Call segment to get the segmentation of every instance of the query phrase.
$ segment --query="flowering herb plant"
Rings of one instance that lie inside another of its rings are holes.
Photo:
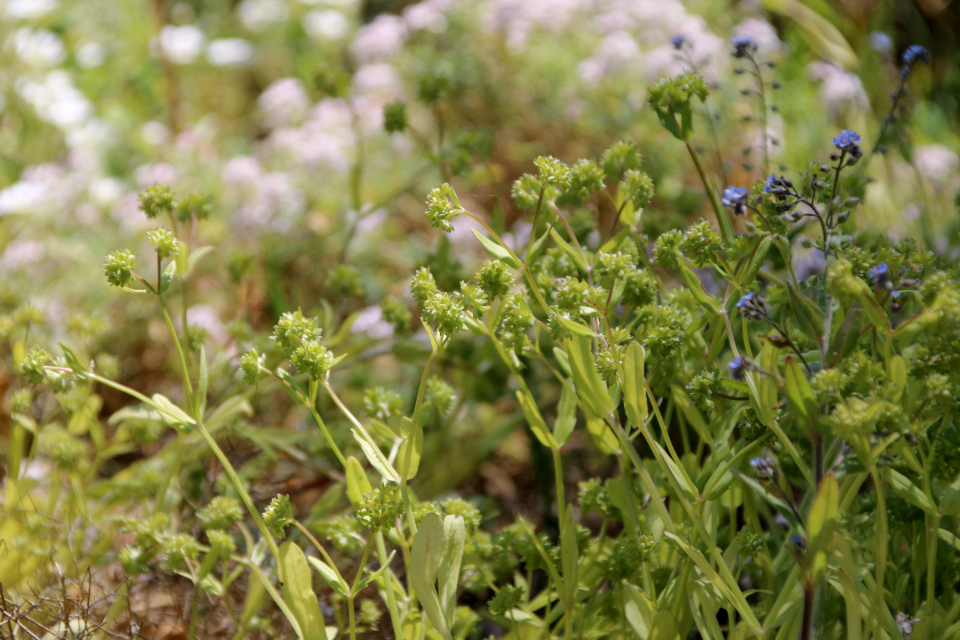
[[[416,104],[375,100],[385,133],[417,142],[424,164],[444,180],[424,198],[430,253],[397,288],[367,282],[347,250],[371,213],[364,173],[366,94],[348,96],[335,72],[314,79],[351,121],[353,144],[343,189],[352,213],[341,252],[324,268],[323,301],[281,306],[279,277],[266,288],[275,298],[258,324],[246,306],[216,347],[192,320],[202,280],[228,281],[205,265],[220,254],[231,289],[248,305],[253,257],[214,249],[216,195],[145,184],[135,203],[150,225],[103,259],[101,273],[144,329],[134,346],[163,364],[161,380],[131,380],[106,344],[104,323],[79,315],[57,348],[34,346],[43,317],[29,304],[0,319],[0,330],[23,384],[11,395],[4,510],[0,531],[13,554],[0,557],[0,583],[20,588],[71,559],[84,570],[114,567],[118,586],[74,618],[39,609],[52,633],[117,632],[126,600],[154,581],[190,593],[181,613],[186,637],[204,637],[214,613],[235,637],[550,638],[948,638],[960,634],[960,484],[955,400],[960,383],[960,294],[955,263],[930,248],[865,231],[866,167],[904,132],[897,120],[912,69],[932,60],[923,47],[909,47],[899,60],[899,86],[872,145],[849,128],[821,135],[815,160],[799,170],[776,165],[770,91],[781,90],[756,38],[739,34],[730,44],[737,74],[752,77],[744,126],[759,125],[757,162],[729,163],[694,38],[677,34],[668,45],[684,71],[650,86],[645,112],[698,175],[709,218],[672,230],[651,215],[664,169],[643,144],[623,141],[569,164],[545,154],[509,186],[514,223],[480,210],[476,173],[495,177],[503,168],[485,165],[495,143],[476,130],[445,131],[460,80],[441,65],[419,75]],[[231,160],[229,192],[249,225],[261,217],[282,230],[297,200],[285,179],[241,158]],[[291,142],[311,127],[295,82],[265,91],[273,149],[308,155]],[[158,40],[169,62],[184,59],[195,32],[166,24]],[[471,275],[455,255],[464,238],[484,255]],[[318,33],[335,29],[332,16],[310,10],[302,23]],[[391,47],[385,15],[362,52]],[[30,541],[55,529],[67,551],[41,549]],[[18,611],[4,617],[16,636],[37,622]],[[246,0],[243,19],[271,22],[265,8]],[[236,41],[207,54],[218,61],[245,53]],[[509,476],[520,460],[533,470],[529,488]],[[715,167],[702,159],[704,127],[716,148]],[[356,328],[372,308],[380,334]],[[46,462],[46,482],[20,470]],[[435,140],[419,134],[425,120],[437,128]],[[297,468],[288,481],[276,481],[284,464]],[[421,7],[422,31],[438,17]],[[16,602],[0,592],[5,614]]]

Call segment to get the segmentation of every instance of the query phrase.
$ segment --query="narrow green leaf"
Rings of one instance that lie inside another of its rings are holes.
[[[824,331],[823,326],[823,316],[822,312],[818,306],[800,292],[792,283],[788,283],[788,292],[791,303],[789,306],[795,317],[801,329],[809,336],[818,342],[821,340]]]
[[[661,454],[664,461],[675,479],[677,484],[688,498],[692,500],[697,500],[699,493],[697,489],[689,480],[687,476],[678,464],[658,442],[653,441],[653,444]]]
[[[197,412],[198,419],[202,419],[205,412],[207,399],[207,392],[209,379],[207,358],[204,346],[200,345],[199,374],[197,396],[198,407]]]
[[[454,624],[460,569],[464,551],[466,530],[463,517],[459,515],[448,515],[443,519],[444,535],[444,544],[438,571],[439,599],[448,628],[452,628]]]
[[[575,606],[578,584],[579,552],[577,538],[577,529],[573,517],[573,510],[568,504],[563,507],[563,518],[560,525],[562,575],[564,581],[565,591],[562,595],[562,601],[569,611]]]
[[[520,270],[523,266],[513,257],[507,249],[496,242],[490,239],[475,229],[471,229],[473,234],[484,248],[492,255],[512,267]]]
[[[550,231],[550,236],[575,264],[582,273],[589,273],[590,269],[584,260],[582,255],[575,248],[565,241],[555,229],[551,228]]]
[[[673,615],[668,610],[662,609],[655,614],[649,640],[679,640],[680,636],[678,629],[677,622]]]
[[[523,390],[517,390],[516,396],[520,404],[525,417],[532,431],[540,443],[546,447],[554,449],[558,449],[559,445],[553,435],[548,428],[536,405],[535,401]]]
[[[273,372],[287,385],[281,385],[294,402],[303,406],[307,406],[307,399],[308,395],[302,387],[291,374],[282,368],[278,367]]]
[[[354,428],[350,431],[360,445],[368,461],[380,474],[384,479],[398,483],[400,482],[400,477],[376,444],[363,435],[358,429]]]
[[[560,446],[567,444],[575,428],[577,419],[577,406],[575,394],[570,391],[567,385],[563,384],[557,410],[557,418],[554,424],[553,433],[554,438]]]
[[[159,286],[159,293],[162,294],[166,292],[172,280],[176,274],[177,269],[177,265],[176,261],[171,261],[164,270],[161,276]]]
[[[806,436],[811,437],[816,431],[819,412],[813,392],[802,368],[792,357],[787,356],[785,366],[785,383],[788,400],[798,419],[798,425],[806,430]]]
[[[763,265],[773,241],[773,235],[766,235],[759,238],[757,242],[756,249],[753,253],[749,263],[743,271],[743,276],[740,280],[741,285],[749,285],[755,281],[760,269]]]
[[[196,424],[194,420],[174,403],[162,394],[153,394],[152,400],[158,410],[163,421],[167,424],[182,432],[187,432],[192,431]]]
[[[719,310],[716,300],[708,293],[704,287],[702,282],[693,270],[692,266],[682,254],[677,253],[678,263],[682,277],[687,287],[706,312],[711,316],[717,314]]]
[[[903,475],[894,469],[891,468],[886,471],[886,479],[891,488],[893,489],[907,501],[931,515],[938,516],[938,511],[935,504],[933,504],[924,492]]]
[[[597,370],[590,340],[583,336],[571,335],[565,342],[566,350],[570,360],[571,373],[573,378],[581,401],[585,409],[594,417],[605,418],[613,409],[613,404],[607,389]]]
[[[645,351],[640,343],[633,341],[627,348],[623,363],[623,394],[625,410],[628,418],[633,425],[638,425],[646,421],[648,414],[648,408],[645,387]]]
[[[421,426],[408,419],[404,419],[409,422],[409,431],[406,437],[400,445],[397,455],[397,471],[402,478],[411,479],[415,477],[418,471],[423,449],[423,430]]]
[[[807,518],[808,543],[804,561],[805,583],[817,587],[825,578],[833,530],[838,517],[839,503],[839,488],[835,475],[831,472],[825,475],[821,483]]]
[[[900,401],[901,398],[908,381],[907,368],[904,358],[898,354],[891,357],[887,365],[887,381],[894,385],[896,388],[894,395],[894,401]]]
[[[828,366],[834,366],[844,357],[848,355],[855,348],[858,341],[864,312],[861,303],[855,303],[845,310],[843,319],[832,336],[827,353],[827,360]]]
[[[597,336],[592,330],[580,323],[564,317],[558,314],[556,318],[563,326],[573,333],[589,338],[593,338]]]
[[[372,486],[363,469],[359,461],[354,456],[347,457],[346,472],[345,471],[348,498],[352,505],[356,506],[362,501],[365,494],[373,492]]]
[[[306,559],[317,571],[328,585],[335,591],[343,596],[348,596],[350,588],[346,583],[331,567],[321,560],[315,557],[310,557]]]
[[[535,261],[552,229],[552,225],[550,225],[540,237],[540,238],[536,240],[531,248],[530,259],[531,264]]]
[[[861,291],[860,300],[863,306],[863,309],[871,323],[874,325],[881,334],[885,335],[891,333],[890,322],[881,306],[869,288]]]
[[[312,586],[312,579],[309,565],[303,552],[295,543],[289,541],[282,544],[279,549],[278,568],[281,584],[281,592],[284,600],[296,618],[300,629],[300,635],[303,640],[326,640],[325,626],[316,595]]]
[[[182,276],[184,278],[188,277],[198,262],[205,256],[214,250],[213,246],[206,245],[198,247],[189,253],[186,264],[186,268]]]
[[[59,344],[60,348],[69,367],[77,374],[81,375],[87,371],[87,369],[80,360],[74,351],[62,343]]]
[[[411,585],[422,606],[428,620],[445,639],[449,640],[451,636],[437,591],[434,585],[444,549],[445,526],[438,514],[428,513],[423,519],[412,544],[409,571]]]

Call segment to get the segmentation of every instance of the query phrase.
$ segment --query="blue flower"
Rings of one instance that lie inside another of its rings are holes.
[[[671,42],[674,48],[678,50],[682,48],[686,41],[685,36],[681,34],[679,34],[672,37]]]
[[[743,380],[747,371],[751,368],[753,364],[751,360],[737,355],[728,365],[728,369],[735,380]]]
[[[904,66],[908,68],[912,67],[917,62],[923,62],[927,64],[931,64],[931,55],[922,45],[910,45],[903,53],[901,57],[901,61]]]
[[[755,292],[749,292],[741,297],[739,301],[735,304],[737,308],[743,308],[744,306],[751,305],[752,307],[752,301],[755,295]]]
[[[751,52],[756,50],[756,45],[752,37],[748,36],[739,36],[733,38],[731,41],[734,47],[733,58],[740,58],[747,57]]]
[[[898,298],[902,295],[900,291],[894,290],[890,292],[890,296],[895,299]]]
[[[777,179],[775,173],[771,173],[771,175],[766,179],[765,183],[764,192],[769,193],[774,189]]]
[[[872,280],[877,281],[881,279],[886,277],[889,273],[889,266],[885,263],[881,263],[873,267],[869,272],[869,276]]]
[[[851,130],[843,130],[840,135],[833,139],[833,143],[836,148],[842,151],[851,151],[853,148],[858,147],[860,140],[860,135]]]
[[[749,463],[755,470],[756,475],[759,480],[772,480],[775,476],[776,471],[772,459],[768,457],[757,457],[750,460]]]
[[[747,189],[741,186],[730,186],[725,188],[722,200],[723,205],[731,208],[736,215],[742,215],[746,213],[746,201]]]

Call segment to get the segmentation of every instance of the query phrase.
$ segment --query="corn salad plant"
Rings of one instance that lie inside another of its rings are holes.
[[[355,338],[339,312],[283,312],[269,337],[237,334],[238,355],[210,354],[190,329],[187,300],[191,275],[211,247],[195,246],[194,225],[209,214],[209,198],[153,185],[140,194],[140,210],[170,225],[146,232],[154,251],[142,270],[133,251],[121,248],[106,257],[102,270],[110,285],[155,303],[178,364],[179,387],[149,395],[116,381],[117,365],[94,340],[60,345],[57,356],[28,345],[34,320],[26,307],[8,333],[24,329],[13,347],[26,382],[51,388],[60,404],[35,407],[31,388],[16,392],[8,470],[41,452],[56,462],[54,490],[37,501],[31,477],[7,477],[6,505],[21,503],[23,521],[1,525],[20,538],[40,530],[45,517],[96,523],[122,503],[139,502],[120,523],[128,540],[114,553],[126,575],[166,572],[192,584],[189,637],[199,637],[200,593],[222,600],[238,637],[263,628],[310,640],[346,636],[461,639],[498,635],[511,638],[946,638],[960,636],[960,539],[955,535],[960,509],[955,409],[960,351],[960,297],[955,268],[910,240],[894,242],[858,227],[857,209],[866,193],[862,168],[881,144],[865,152],[859,134],[843,129],[805,171],[774,173],[749,185],[718,185],[700,160],[693,129],[710,88],[693,70],[650,88],[649,103],[665,130],[685,148],[708,196],[714,218],[648,238],[642,213],[656,193],[638,145],[619,141],[599,157],[570,163],[542,155],[514,184],[510,196],[531,223],[525,242],[498,232],[445,182],[429,193],[425,208],[430,224],[447,233],[466,219],[489,259],[459,285],[425,265],[408,282],[429,346],[412,403],[384,387],[366,390],[363,413],[347,405],[332,373],[363,365],[369,345]],[[528,432],[551,468],[551,507],[540,531],[528,517],[488,527],[478,504],[455,496],[421,499],[421,468],[457,465],[435,445],[446,416],[473,407],[468,388],[457,393],[436,372],[470,352],[495,365]],[[298,516],[288,494],[265,500],[224,443],[254,409],[250,399],[270,394],[291,400],[311,420],[310,456],[281,437],[246,435],[254,444],[314,463],[335,482],[305,517]],[[134,441],[155,441],[168,426],[175,432],[163,455],[104,485],[97,514],[87,511],[83,489]],[[210,454],[223,472],[215,494],[186,517],[174,507],[190,500],[189,462]],[[109,436],[96,419],[104,389],[137,401],[112,415]],[[399,333],[410,332],[411,312],[402,301],[387,298],[381,314]],[[733,57],[750,62],[761,94],[768,89],[751,39],[737,38]],[[566,455],[579,449],[595,452],[596,468],[579,470]],[[90,556],[110,557],[114,539],[83,542]],[[260,614],[269,597],[288,626],[272,627]],[[329,284],[345,292],[357,283],[346,265]],[[387,127],[403,129],[403,109],[390,107]],[[18,559],[20,578],[47,559]],[[902,79],[924,56],[908,49]],[[87,434],[99,451],[91,464],[83,454]],[[65,503],[56,491],[64,483],[74,495]],[[797,257],[798,246],[820,261]],[[238,612],[229,602],[242,591]]]

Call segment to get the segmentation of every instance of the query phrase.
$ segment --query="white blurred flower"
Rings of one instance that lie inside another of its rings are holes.
[[[63,43],[57,35],[49,31],[41,29],[32,29],[28,27],[21,27],[14,32],[10,38],[10,42],[18,58],[27,65],[39,68],[45,68],[58,66],[66,60],[67,52]]]
[[[281,23],[287,20],[289,13],[285,3],[281,0],[245,0],[238,6],[238,11],[241,22],[249,31],[260,32],[274,24]]]
[[[596,84],[605,77],[619,70],[629,63],[636,60],[640,52],[639,46],[631,35],[623,31],[617,31],[606,35],[590,57],[582,61],[577,68],[582,80],[589,84]]]
[[[44,185],[21,180],[0,191],[0,216],[12,214],[28,214],[33,213],[35,208],[42,202],[45,190]]]
[[[177,26],[167,25],[161,31],[159,37],[159,45],[162,55],[176,65],[188,65],[194,62],[202,53],[205,40],[203,32],[197,27],[192,25]]]
[[[40,118],[67,131],[81,124],[93,114],[92,106],[86,98],[73,84],[69,74],[65,71],[57,69],[49,72],[39,81],[22,75],[15,83],[15,91],[35,109]]]
[[[942,145],[933,144],[916,147],[913,154],[913,161],[917,170],[923,178],[930,180],[936,187],[943,187],[952,179],[956,178],[960,163],[957,153]]]
[[[211,65],[219,67],[241,67],[250,64],[254,55],[254,47],[249,41],[239,38],[225,38],[211,41],[207,47],[206,58]]]
[[[349,331],[353,334],[365,334],[371,339],[378,340],[387,338],[393,335],[393,325],[383,320],[382,311],[379,306],[370,306],[361,311],[351,326]]]
[[[819,93],[831,116],[835,116],[851,108],[869,110],[869,101],[861,81],[856,74],[850,73],[831,63],[820,61],[809,65],[807,69],[811,78],[821,82]]]
[[[764,20],[750,17],[745,19],[733,29],[733,36],[738,37],[747,37],[751,38],[758,48],[758,53],[762,57],[777,53],[782,49],[782,45],[773,26]]]
[[[45,254],[44,247],[42,243],[30,240],[13,240],[6,247],[0,255],[0,273],[9,273],[23,267],[39,262],[43,259]]]
[[[880,31],[875,31],[870,34],[869,37],[870,46],[879,53],[883,54],[890,53],[893,48],[893,42],[889,35]]]
[[[342,11],[347,11],[354,10],[359,3],[359,0],[299,0],[299,3],[310,6],[320,6],[338,9]]]
[[[187,311],[187,322],[189,326],[198,327],[206,332],[207,336],[213,344],[222,345],[227,341],[228,337],[225,327],[217,312],[212,306],[201,304],[189,308]]]
[[[273,130],[285,126],[301,123],[307,115],[311,103],[304,87],[300,80],[293,78],[284,78],[276,81],[266,88],[258,99],[258,105],[264,116],[264,122],[268,129]]]
[[[155,164],[143,165],[137,168],[134,173],[138,185],[142,188],[155,184],[164,184],[170,186],[176,181],[177,176],[176,171],[173,166],[167,163],[160,162]]]
[[[109,177],[95,179],[91,182],[88,191],[92,203],[103,208],[108,208],[114,206],[124,194],[125,188],[123,182],[117,178]]]
[[[266,147],[269,151],[282,157],[283,161],[296,163],[303,170],[315,170],[321,166],[336,172],[344,172],[348,170],[356,146],[352,112],[349,103],[342,99],[326,99],[316,105],[303,125],[297,128],[286,127],[280,128],[270,135]]]
[[[159,146],[165,143],[169,138],[169,129],[162,123],[154,119],[143,124],[141,128],[141,137],[149,146]]]
[[[302,20],[303,29],[312,38],[324,41],[340,41],[346,37],[350,28],[350,23],[346,16],[340,11],[332,9],[310,11]]]
[[[5,16],[11,19],[29,20],[41,18],[49,14],[58,8],[59,0],[6,0],[4,11]]]
[[[403,12],[403,18],[410,31],[428,30],[434,33],[442,33],[447,27],[448,22],[445,14],[452,6],[454,0],[425,0],[422,2],[407,6]]]
[[[359,29],[350,47],[350,52],[359,63],[368,63],[384,60],[398,51],[406,41],[407,35],[407,28],[403,19],[398,16],[386,14],[380,14],[370,23]]]
[[[78,63],[85,68],[95,68],[100,66],[105,62],[106,56],[106,49],[104,45],[98,42],[89,42],[76,49],[75,56]]]

